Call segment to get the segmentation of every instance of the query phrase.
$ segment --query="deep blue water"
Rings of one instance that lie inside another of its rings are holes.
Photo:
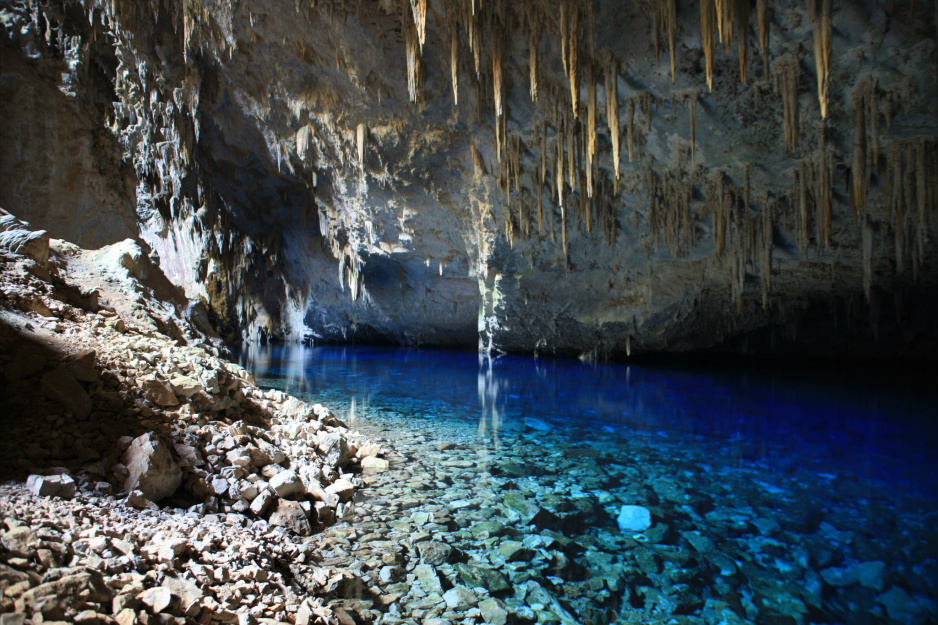
[[[243,365],[279,388],[348,406],[354,397],[361,417],[361,406],[389,407],[419,419],[476,421],[496,410],[503,428],[524,422],[577,436],[577,430],[599,428],[624,436],[640,433],[690,443],[701,438],[720,444],[725,462],[764,464],[776,470],[806,465],[833,476],[845,470],[875,485],[912,489],[929,499],[938,502],[938,387],[906,372],[833,371],[715,366],[598,364],[569,360],[506,355],[489,361],[469,352],[381,347],[285,346],[252,348],[239,355]]]
[[[386,348],[293,346],[248,349],[239,357],[260,383],[329,406],[347,425],[372,437],[400,460],[362,500],[389,501],[376,515],[386,521],[376,533],[417,532],[413,519],[447,510],[451,520],[430,530],[436,539],[459,548],[466,558],[507,575],[512,586],[497,591],[522,622],[531,622],[533,611],[567,611],[566,623],[765,623],[790,625],[876,623],[922,625],[938,621],[938,390],[929,373],[909,371],[758,368],[695,365],[603,364],[512,356],[488,359],[466,352]],[[645,507],[651,521],[637,534],[619,521],[624,507]],[[511,526],[502,537],[476,538],[468,530],[491,517]],[[513,539],[532,542],[527,562],[509,562],[501,551]],[[520,496],[550,514],[527,521],[516,518],[512,501]],[[561,552],[533,548],[560,535],[573,542]],[[398,511],[392,500],[406,492],[418,502]],[[405,614],[418,596],[401,600]]]

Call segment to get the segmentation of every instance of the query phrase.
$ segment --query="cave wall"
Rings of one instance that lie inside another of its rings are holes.
[[[76,101],[109,102],[95,109],[99,127],[56,121],[76,136],[105,134],[121,147],[137,183],[131,211],[166,273],[192,297],[204,297],[227,336],[447,345],[596,356],[731,346],[916,355],[933,355],[938,335],[926,318],[936,303],[938,238],[936,8],[928,3],[814,2],[746,3],[656,2],[330,2],[263,5],[153,0],[74,4],[9,5],[4,55],[32,37],[39,53],[29,80],[50,91],[57,78],[37,65],[67,62],[69,49],[56,39],[77,38],[79,64],[111,69],[106,82],[75,71]],[[11,171],[41,168],[39,157],[4,149],[4,189]],[[16,75],[28,74],[3,61],[4,103]],[[22,138],[41,124],[25,121],[9,131]],[[70,212],[66,201],[48,208],[31,209]],[[117,193],[108,183],[89,194]]]
[[[113,69],[107,66],[109,50],[102,56],[79,37],[62,36],[48,42],[33,30],[22,28],[28,22],[23,14],[4,7],[3,24],[5,34],[0,42],[0,179],[0,206],[50,232],[52,236],[68,240],[87,248],[96,248],[138,235],[134,211],[136,181],[131,167],[123,160],[121,146],[105,124],[106,113],[115,98],[109,87]]]

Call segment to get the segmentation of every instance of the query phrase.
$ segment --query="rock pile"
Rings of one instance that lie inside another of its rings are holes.
[[[382,467],[381,448],[348,429],[329,409],[255,386],[249,372],[221,357],[225,347],[192,316],[193,306],[172,289],[141,249],[129,241],[92,253],[53,239],[48,254],[23,255],[12,245],[0,250],[0,369],[4,375],[2,452],[4,457],[0,512],[3,522],[0,580],[3,624],[45,620],[94,623],[276,622],[334,622],[337,614],[314,595],[332,592],[346,579],[338,569],[312,566],[314,554],[303,540],[346,516],[364,467]]]

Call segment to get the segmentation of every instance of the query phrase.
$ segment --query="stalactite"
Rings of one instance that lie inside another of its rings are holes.
[[[543,189],[545,183],[546,169],[546,122],[542,124],[540,136],[540,156],[539,181],[537,197],[538,205],[538,234],[541,234],[542,230],[543,207],[542,203]]]
[[[676,0],[657,0],[656,9],[656,20],[657,30],[663,33],[667,40],[669,48],[671,79],[673,83],[675,76],[675,54],[677,21],[676,18]],[[658,59],[658,39],[659,33],[655,32],[656,50],[656,62]]]
[[[854,101],[855,112],[854,121],[854,140],[852,170],[851,174],[852,182],[852,198],[858,219],[866,205],[867,192],[869,185],[869,173],[867,169],[867,154],[865,106],[862,88],[858,88],[859,93],[855,94]]]
[[[813,37],[819,101],[822,119],[826,119],[828,114],[830,77],[831,39],[832,35],[831,0],[807,0],[807,12],[814,26]]]
[[[721,26],[722,38],[726,50],[728,53],[733,41],[733,27],[736,7],[739,0],[717,0],[716,4],[718,8],[720,22]]]
[[[425,41],[427,6],[427,0],[410,0],[411,7],[420,47],[421,51]]]
[[[493,62],[493,84],[495,105],[496,117],[502,116],[503,112],[502,99],[502,37],[496,33],[492,46]]]
[[[452,24],[450,47],[450,61],[451,79],[454,98],[454,106],[458,106],[458,47],[459,43],[458,24]]]
[[[627,144],[629,163],[633,162],[633,131],[635,107],[635,103],[634,99],[629,99],[627,102]]]
[[[417,29],[408,17],[410,6],[408,0],[403,0],[404,11],[402,28],[404,32],[405,46],[407,66],[408,90],[410,101],[416,103],[422,84],[423,69],[422,64],[420,44],[418,37]]]
[[[615,184],[617,189],[620,175],[619,167],[620,163],[619,123],[618,112],[618,83],[617,62],[611,55],[605,71],[605,83],[608,127],[612,148]]]
[[[718,27],[717,10],[713,0],[700,0],[700,6],[701,16],[700,21],[706,72],[706,78],[709,92],[712,92],[713,82],[713,74],[716,32]],[[720,36],[722,40],[722,31]]]
[[[556,200],[562,207],[563,201],[565,170],[564,166],[565,132],[569,132],[565,127],[564,118],[561,116],[557,130],[557,144],[556,169],[554,178],[556,189]]]
[[[587,79],[588,83],[587,96],[587,132],[588,140],[586,166],[586,190],[589,197],[593,197],[593,183],[592,168],[596,147],[596,117],[597,95],[597,78],[595,74],[595,66],[591,58],[587,66]]]
[[[363,172],[364,153],[367,130],[365,123],[359,123],[356,128],[357,150],[359,167]]]
[[[793,59],[776,63],[775,67],[777,84],[782,99],[783,111],[784,136],[786,148],[792,152],[797,149],[798,141],[798,132],[800,127],[798,103],[799,67],[797,60]]]
[[[568,65],[569,69],[569,75],[572,111],[574,119],[578,116],[579,100],[578,65],[579,65],[578,56],[579,6],[573,3],[570,13],[570,31],[569,35],[570,39],[568,47],[570,56]]]
[[[768,59],[769,51],[770,17],[767,5],[767,0],[756,0],[757,10],[757,17],[759,32],[760,51],[763,57],[764,73],[767,79],[769,74]]]
[[[561,57],[565,77],[569,77],[568,52],[568,38],[569,36],[567,0],[558,0],[558,9],[560,13],[560,29]]]
[[[746,85],[747,79],[747,70],[749,30],[750,10],[750,0],[736,0],[735,12],[736,26],[738,34],[739,61],[741,82]]]
[[[566,135],[567,143],[567,175],[570,193],[575,192],[577,186],[575,155],[575,145],[577,134],[579,130],[579,122],[573,118],[567,117],[567,131]]]
[[[532,30],[529,39],[530,59],[529,68],[530,90],[530,94],[532,101],[536,102],[538,98],[537,62],[539,34],[536,30]]]

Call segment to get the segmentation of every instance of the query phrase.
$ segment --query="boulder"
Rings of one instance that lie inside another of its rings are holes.
[[[159,379],[153,375],[146,375],[137,380],[137,386],[144,390],[147,398],[158,406],[165,407],[169,407],[178,405],[178,400],[170,384]]]
[[[13,557],[28,558],[32,557],[41,545],[40,541],[33,530],[26,526],[20,526],[3,533],[0,539],[0,543],[10,552]]]
[[[348,461],[348,448],[346,440],[340,436],[333,434],[326,434],[322,438],[319,444],[319,450],[322,456],[323,461],[326,465],[336,467],[344,467]]]
[[[29,475],[26,485],[28,490],[37,496],[50,497],[60,497],[66,499],[70,499],[74,496],[76,488],[76,482],[68,475],[64,474],[47,476],[37,475]]]
[[[373,456],[366,456],[361,459],[361,466],[363,470],[374,472],[379,472],[388,470],[389,466],[389,462],[387,460]]]
[[[495,598],[488,598],[479,603],[479,607],[483,620],[490,625],[504,625],[507,623],[508,613],[503,602]]]
[[[303,483],[297,474],[292,470],[286,470],[278,473],[270,479],[269,484],[277,493],[281,497],[289,497],[295,495],[304,493],[305,489]]]
[[[312,529],[306,513],[302,506],[299,502],[281,499],[268,519],[268,523],[273,526],[284,527],[301,536],[305,536],[310,535]]]
[[[90,414],[92,406],[91,400],[81,385],[67,368],[59,367],[41,376],[41,386],[46,396],[55,401],[75,416],[81,418],[85,418]]]
[[[348,501],[353,497],[355,488],[351,482],[343,478],[339,478],[325,489],[327,493],[333,494],[339,497],[340,502],[344,502]]]
[[[135,438],[122,457],[122,462],[127,468],[129,473],[124,483],[124,489],[129,492],[138,488],[150,501],[158,501],[174,493],[183,480],[183,472],[173,459],[168,446],[155,433],[151,432]]]

